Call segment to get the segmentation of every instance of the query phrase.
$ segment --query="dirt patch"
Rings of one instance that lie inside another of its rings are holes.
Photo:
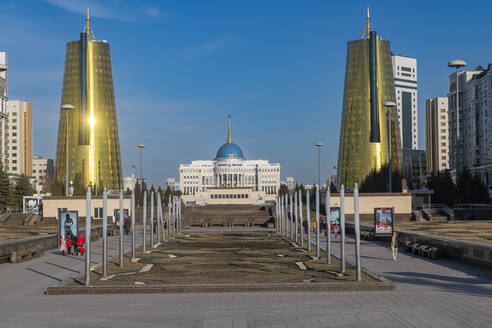
[[[190,233],[190,237],[180,239],[179,243],[173,242],[162,244],[150,254],[142,254],[140,249],[135,256],[142,259],[137,263],[131,262],[130,257],[125,256],[124,268],[120,268],[117,262],[108,264],[108,274],[116,276],[110,280],[102,280],[99,268],[92,272],[91,285],[96,286],[134,286],[135,282],[147,285],[192,285],[215,284],[263,284],[330,283],[355,281],[355,271],[347,265],[347,274],[343,276],[338,276],[332,273],[340,270],[340,262],[332,257],[332,264],[328,265],[324,253],[322,258],[314,261],[311,257],[315,252],[300,252],[278,235],[269,236],[267,232],[248,232],[234,233],[198,232]],[[149,272],[138,272],[145,264],[154,264]],[[308,270],[300,270],[295,262],[304,262]],[[363,282],[377,282],[372,278],[363,274]],[[120,274],[125,272],[131,272],[131,274]]]

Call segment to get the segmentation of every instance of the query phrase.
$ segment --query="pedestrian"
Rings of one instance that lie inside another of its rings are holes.
[[[74,235],[72,237],[72,241],[73,253],[74,255],[78,255],[77,239],[78,237]]]
[[[339,226],[340,225],[336,224],[334,226],[335,239],[338,239],[339,230]]]
[[[66,245],[66,240],[64,236],[62,236],[61,239],[60,250],[62,253],[62,255],[65,255],[65,252],[67,248]]]
[[[130,224],[127,218],[126,220],[125,218],[124,223],[124,229],[125,235],[129,236],[130,232]]]
[[[68,250],[68,255],[71,255],[72,245],[72,240],[71,236],[68,236],[68,238],[66,242],[67,252]]]
[[[395,261],[397,260],[397,256],[399,243],[399,237],[396,231],[393,231],[390,245],[391,247],[393,260]]]

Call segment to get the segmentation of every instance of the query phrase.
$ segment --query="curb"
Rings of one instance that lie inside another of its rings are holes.
[[[396,284],[389,282],[377,282],[373,283],[359,282],[343,282],[341,283],[315,283],[293,284],[214,284],[192,285],[160,285],[138,286],[99,286],[87,287],[83,286],[63,287],[49,287],[46,291],[46,295],[80,295],[84,294],[88,295],[97,294],[124,294],[157,293],[213,293],[236,292],[345,292],[368,291],[388,291],[396,289]]]

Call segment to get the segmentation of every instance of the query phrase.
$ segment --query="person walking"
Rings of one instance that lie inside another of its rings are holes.
[[[397,259],[398,250],[399,242],[399,237],[396,231],[393,231],[391,241],[390,248],[391,246],[393,260],[396,261]]]
[[[68,236],[68,240],[67,238],[66,243],[68,255],[71,255],[72,247],[72,236]]]
[[[339,226],[340,225],[336,224],[335,223],[334,228],[335,239],[338,239],[339,230]]]
[[[62,255],[65,255],[65,251],[67,250],[66,241],[65,237],[63,235],[61,238],[60,250],[62,253]]]
[[[74,235],[72,237],[72,241],[73,253],[74,255],[78,255],[77,239],[78,237]]]
[[[130,234],[130,226],[131,224],[128,219],[125,219],[124,228],[124,232],[126,236],[129,236]]]

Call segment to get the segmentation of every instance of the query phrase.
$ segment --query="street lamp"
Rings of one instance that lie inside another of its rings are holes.
[[[454,67],[456,71],[456,127],[455,150],[455,154],[456,160],[455,158],[456,174],[456,181],[458,181],[460,164],[460,141],[459,118],[459,83],[458,72],[459,68],[466,66],[466,62],[462,60],[453,60],[448,63],[448,67]]]
[[[63,104],[60,108],[66,112],[66,167],[65,196],[68,197],[69,195],[69,188],[68,183],[69,185],[68,170],[68,160],[69,162],[68,155],[68,150],[69,148],[68,143],[69,123],[69,112],[74,109],[74,106],[70,104]]]
[[[140,183],[142,184],[143,179],[142,174],[142,155],[144,147],[145,147],[144,144],[138,144],[137,146],[140,150]]]
[[[389,163],[388,167],[389,171],[388,175],[389,183],[388,188],[388,192],[392,193],[392,167],[391,144],[392,140],[391,127],[391,112],[392,108],[396,106],[396,103],[393,101],[386,101],[383,105],[387,108],[388,114],[388,144],[389,152],[388,157],[389,155]]]
[[[321,187],[320,182],[320,149],[323,145],[323,143],[319,142],[314,145],[317,147],[318,147],[318,188],[320,188]]]
[[[142,195],[146,194],[145,193],[143,189],[143,183],[142,168],[143,164],[141,163],[143,162],[142,158],[143,154],[144,144],[138,144],[137,146],[140,150],[140,184]],[[145,207],[143,210],[146,211]],[[144,226],[145,228],[145,224],[144,222]],[[144,233],[145,235],[145,232]]]

